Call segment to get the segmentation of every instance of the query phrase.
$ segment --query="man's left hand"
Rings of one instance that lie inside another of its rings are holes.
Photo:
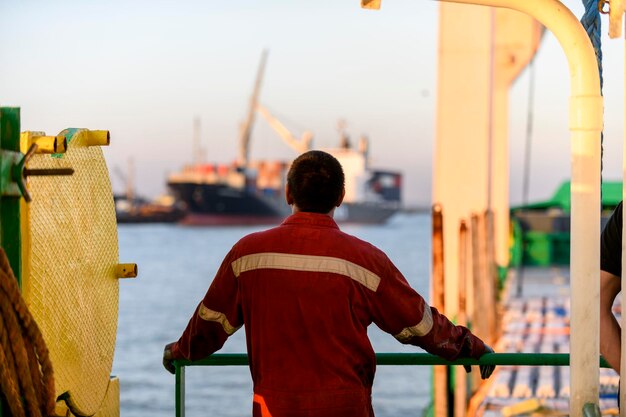
[[[167,371],[171,373],[171,374],[175,374],[175,367],[173,363],[174,358],[173,357],[172,353],[171,348],[174,344],[174,342],[167,344],[164,349],[163,358],[163,365]]]

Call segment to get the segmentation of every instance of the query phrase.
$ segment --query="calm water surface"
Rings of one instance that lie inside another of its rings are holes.
[[[221,261],[233,244],[244,235],[262,228],[256,227],[195,228],[175,225],[119,225],[120,262],[133,262],[139,265],[139,278],[120,281],[120,305],[117,344],[112,374],[119,376],[121,384],[121,417],[174,417],[174,377],[164,370],[161,363],[163,347],[166,343],[177,340],[207,289]],[[425,214],[407,215],[396,215],[385,226],[344,226],[342,230],[370,242],[385,251],[415,289],[427,299],[429,295],[430,241],[430,216]],[[216,417],[247,416],[251,415],[252,386],[248,367],[189,367],[186,372],[186,416],[191,417],[212,415]],[[430,400],[431,367],[418,367],[379,366],[377,370],[373,392],[373,403],[377,417],[419,416]],[[368,331],[376,352],[417,352],[419,348],[402,345],[372,324]],[[245,335],[242,328],[227,341],[221,352],[245,352]]]

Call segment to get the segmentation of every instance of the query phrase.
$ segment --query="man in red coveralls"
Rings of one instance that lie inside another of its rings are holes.
[[[201,359],[219,350],[227,338],[244,325],[254,389],[253,413],[254,417],[374,417],[371,402],[371,392],[375,371],[375,355],[367,335],[367,328],[372,322],[402,343],[415,345],[447,359],[476,358],[493,351],[465,327],[453,325],[448,319],[426,303],[383,252],[370,244],[340,231],[333,219],[334,209],[341,204],[344,196],[344,176],[340,163],[332,156],[322,151],[309,151],[296,158],[289,170],[285,196],[293,212],[280,226],[246,236],[234,245],[224,260],[206,294],[179,340],[165,347],[163,362],[167,370],[173,373],[173,359]],[[491,376],[494,366],[480,366],[483,379]]]

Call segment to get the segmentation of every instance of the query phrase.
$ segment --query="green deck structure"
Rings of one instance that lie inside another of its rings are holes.
[[[552,197],[547,200],[511,208],[511,225],[513,241],[511,249],[511,266],[564,266],[569,265],[570,257],[570,216],[571,206],[570,181],[565,181],[559,187]],[[607,181],[602,184],[602,220],[604,224],[613,210],[622,199],[622,181]]]

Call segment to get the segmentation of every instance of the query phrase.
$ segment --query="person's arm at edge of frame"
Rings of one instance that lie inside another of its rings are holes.
[[[602,355],[609,364],[620,374],[621,344],[621,329],[612,311],[612,306],[617,295],[621,290],[621,278],[606,271],[601,270],[600,275],[600,350]]]

